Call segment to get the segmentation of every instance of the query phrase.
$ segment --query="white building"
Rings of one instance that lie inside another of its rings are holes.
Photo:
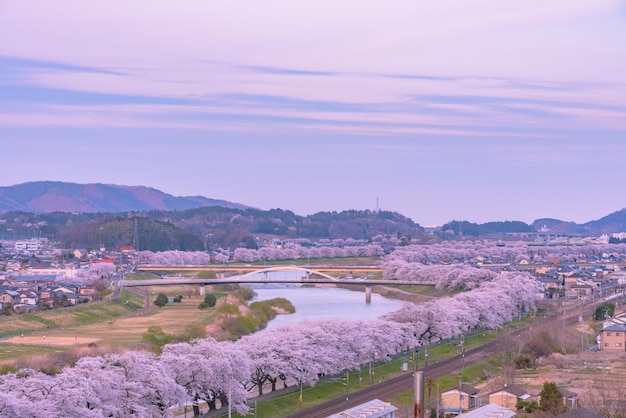
[[[38,240],[25,240],[21,241],[16,241],[13,248],[17,251],[24,252],[37,253],[43,249],[42,243]]]
[[[378,399],[373,400],[338,413],[331,415],[326,418],[395,418],[395,412],[398,409],[390,403],[384,402]]]
[[[457,415],[457,418],[511,418],[517,415],[516,413],[507,408],[505,408],[499,405],[490,403],[474,410]]]

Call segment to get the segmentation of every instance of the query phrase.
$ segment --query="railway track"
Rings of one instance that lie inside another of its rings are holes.
[[[339,397],[312,408],[309,408],[288,416],[287,418],[326,418],[331,415],[375,399],[389,399],[401,393],[413,389],[414,372],[407,373],[353,393],[346,397]],[[460,354],[419,369],[424,371],[424,379],[431,378],[435,379],[445,376],[457,374],[463,367],[480,362],[494,355],[504,338],[517,337],[522,337],[526,334],[532,332],[532,325],[511,332],[507,337],[499,337],[485,344],[465,352],[464,357]],[[537,320],[536,324],[558,320],[563,320],[563,324],[571,325],[577,322],[582,310],[572,309],[565,313],[553,313],[543,318]],[[594,307],[588,304],[586,308]]]

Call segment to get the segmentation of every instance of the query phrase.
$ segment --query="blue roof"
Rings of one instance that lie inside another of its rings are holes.
[[[626,326],[624,325],[613,324],[602,329],[601,332],[604,331],[626,331]]]

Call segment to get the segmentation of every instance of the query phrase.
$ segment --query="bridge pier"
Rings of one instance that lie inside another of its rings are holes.
[[[206,287],[205,285],[201,285],[200,288],[200,295],[203,296],[206,294]]]
[[[365,300],[366,304],[370,304],[371,302],[371,286],[366,286],[365,289]]]
[[[217,273],[217,278],[221,280],[223,280],[225,278],[225,274],[224,272],[221,272]]]

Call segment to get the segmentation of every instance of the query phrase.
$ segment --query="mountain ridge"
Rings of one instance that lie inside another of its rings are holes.
[[[19,211],[38,214],[58,212],[77,213],[117,213],[163,211],[174,212],[209,207],[218,207],[241,210],[258,209],[244,204],[199,196],[175,196],[147,186],[133,186],[99,183],[79,183],[55,181],[33,181],[10,186],[0,186],[0,213]],[[516,221],[496,222],[488,222],[484,224],[475,224],[464,221],[454,221],[446,225],[453,231],[455,223],[461,226],[464,235],[472,235],[471,230],[479,231],[475,236],[480,236],[489,233],[516,232],[521,233],[533,231],[556,234],[599,235],[626,231],[626,207],[598,219],[579,224],[552,218],[540,218],[529,224]],[[308,218],[313,219],[321,213]],[[527,230],[524,225],[529,225]]]
[[[55,181],[36,181],[0,187],[0,212],[19,211],[38,213],[63,212],[83,212],[92,213],[103,212],[116,213],[132,211],[167,210],[184,210],[207,206],[218,206],[236,209],[248,209],[250,206],[224,200],[208,198],[203,196],[175,196],[147,186],[132,186],[98,183],[89,183],[85,184]]]

